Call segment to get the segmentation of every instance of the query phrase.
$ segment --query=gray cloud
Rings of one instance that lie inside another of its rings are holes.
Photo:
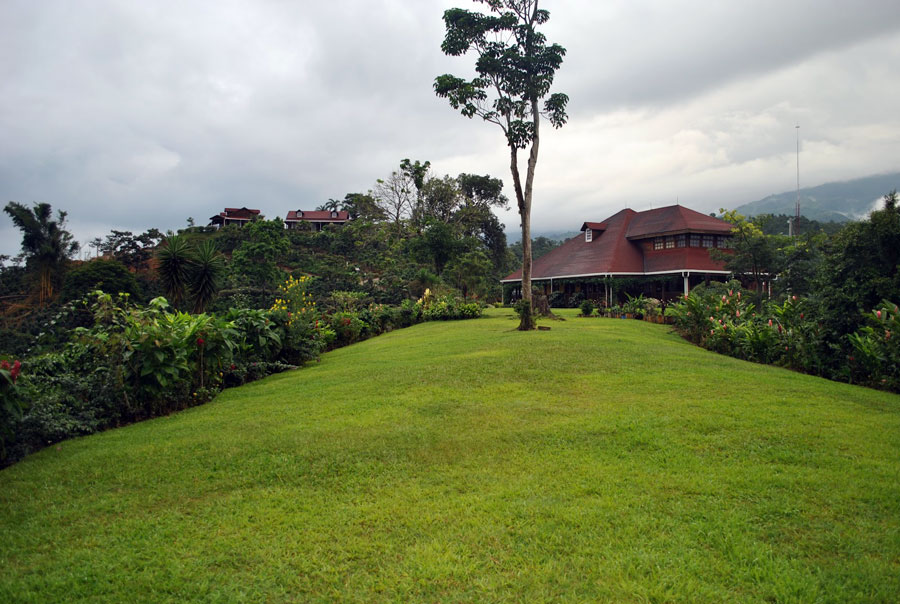
[[[191,215],[200,223],[226,205],[250,205],[273,217],[370,187],[406,157],[430,159],[439,173],[479,172],[507,178],[508,155],[498,132],[489,125],[465,120],[432,94],[432,80],[438,73],[471,73],[473,58],[445,58],[440,52],[442,10],[468,1],[343,0],[329,3],[237,2],[20,1],[0,4],[0,192],[7,201],[46,201],[69,212],[74,232],[82,242],[113,229],[178,228]],[[794,123],[800,122],[804,141],[803,178],[810,184],[898,168],[900,125],[891,102],[900,92],[895,66],[900,58],[900,6],[893,2],[787,2],[723,3],[546,1],[552,15],[546,34],[569,51],[556,83],[571,96],[571,122],[560,131],[545,129],[535,210],[535,229],[567,229],[588,215],[597,219],[622,207],[679,200],[705,210],[792,188]],[[0,219],[0,253],[17,253],[19,237],[5,216]],[[503,217],[511,228],[519,224],[514,212]]]

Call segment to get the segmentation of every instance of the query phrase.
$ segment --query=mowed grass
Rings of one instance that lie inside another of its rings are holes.
[[[510,310],[493,310],[477,321],[425,324],[329,353],[318,364],[225,392],[206,406],[52,447],[0,472],[0,601],[501,602],[900,602],[900,397],[722,357],[691,346],[660,325],[613,319],[575,319],[549,323],[551,331],[519,333]]]

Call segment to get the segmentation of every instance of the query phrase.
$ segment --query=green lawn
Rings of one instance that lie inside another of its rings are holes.
[[[225,392],[206,406],[51,447],[0,472],[0,601],[144,601],[703,602],[900,602],[900,397],[723,357],[694,347],[669,332],[668,326],[614,319],[576,319],[572,310],[548,332],[519,333],[510,310],[493,310],[477,321],[424,324],[329,353],[318,364]]]

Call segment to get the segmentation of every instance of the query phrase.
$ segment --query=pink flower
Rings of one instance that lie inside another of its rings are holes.
[[[796,301],[797,299],[796,295],[793,295],[792,298],[793,301]]]
[[[19,360],[16,360],[10,370],[10,375],[14,383],[15,383],[18,377],[20,372],[21,364]]]
[[[789,349],[789,347],[787,346],[785,346],[785,351],[788,351]]]
[[[4,360],[0,363],[0,369],[9,371],[10,367],[8,361]]]
[[[736,316],[739,317],[740,317],[740,310],[736,310]]]
[[[778,329],[779,333],[782,333],[783,329],[780,323],[778,326]]]
[[[772,327],[773,326],[773,322],[772,319],[769,319],[768,323],[769,327]]]
[[[724,295],[723,294],[722,299],[723,302],[726,301],[726,296]]]
[[[728,293],[729,296],[733,296],[734,294],[733,295],[733,290],[729,290]]]
[[[881,320],[882,314],[881,310],[877,310],[879,311],[876,311],[876,315],[879,320],[880,318]]]
[[[885,340],[890,339],[891,335],[891,332],[888,330],[886,330],[885,333]]]

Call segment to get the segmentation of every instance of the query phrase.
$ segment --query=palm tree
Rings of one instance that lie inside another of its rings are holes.
[[[183,300],[189,279],[189,272],[193,259],[193,251],[188,241],[183,236],[170,234],[161,241],[163,245],[156,254],[158,264],[157,271],[167,296],[174,306],[178,307]]]
[[[193,259],[188,270],[188,278],[189,288],[194,299],[193,312],[198,314],[203,312],[207,306],[216,296],[220,287],[221,279],[225,271],[225,257],[219,252],[215,241],[210,239],[201,243],[194,254]]]
[[[12,218],[14,225],[23,232],[22,249],[27,260],[27,266],[37,271],[39,278],[39,303],[42,307],[54,294],[54,286],[59,282],[68,259],[79,251],[79,244],[73,240],[72,234],[65,229],[66,212],[58,211],[56,220],[52,220],[52,209],[49,203],[35,203],[32,209],[16,202],[9,202],[3,210]]]
[[[317,207],[317,211],[338,211],[341,206],[341,202],[337,200],[333,199],[329,199],[327,202]]]

